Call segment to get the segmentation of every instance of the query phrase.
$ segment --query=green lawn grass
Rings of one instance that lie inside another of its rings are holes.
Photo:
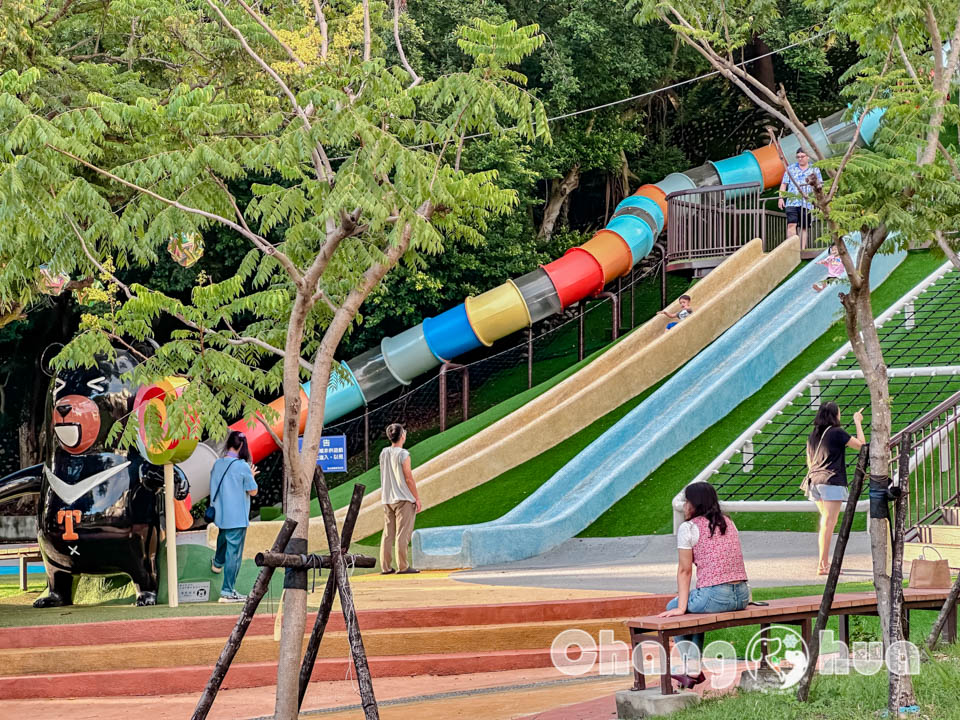
[[[671,499],[678,491],[770,406],[846,341],[845,329],[838,322],[761,389],[687,447],[677,453],[582,533],[580,537],[613,537],[672,532]],[[603,417],[553,448],[487,482],[418,515],[417,528],[484,522],[500,517],[535,490],[595,439],[625,415],[656,388],[652,388]],[[879,313],[920,282],[942,263],[942,259],[927,252],[912,253],[873,295],[874,309]],[[816,530],[816,518],[810,514],[747,514],[734,518],[740,528],[757,530],[766,529]],[[859,518],[854,529],[863,529],[864,521]]]
[[[706,700],[696,706],[670,715],[671,720],[846,720],[877,720],[885,716],[888,677],[885,671],[869,676],[852,672],[848,675],[815,676],[808,703],[801,703],[796,700],[795,689],[779,693],[737,692]],[[936,652],[933,661],[922,663],[919,674],[912,677],[920,713],[901,716],[919,720],[960,720],[960,706],[957,701],[960,684],[960,647],[955,645]]]

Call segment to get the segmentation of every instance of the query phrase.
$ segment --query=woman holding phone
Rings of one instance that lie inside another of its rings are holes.
[[[835,402],[829,401],[821,404],[814,420],[814,427],[807,439],[806,448],[808,471],[806,478],[806,493],[809,499],[816,503],[820,516],[818,541],[819,551],[818,575],[828,575],[830,564],[830,548],[831,540],[842,505],[848,498],[845,451],[848,447],[858,452],[866,442],[862,425],[863,417],[862,408],[853,414],[856,436],[852,436],[841,427],[839,407]]]

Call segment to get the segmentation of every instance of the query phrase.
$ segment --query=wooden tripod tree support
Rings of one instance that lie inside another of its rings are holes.
[[[255,583],[245,602],[240,616],[219,657],[212,674],[192,716],[192,720],[204,720],[207,716],[228,670],[239,649],[240,645],[261,600],[266,592],[275,569],[274,567],[264,566],[261,570]],[[289,518],[284,522],[272,548],[272,552],[278,553],[284,549],[292,536],[297,523]]]
[[[365,720],[380,720],[370,672],[363,644],[343,552],[343,544],[337,528],[334,511],[324,479],[322,471],[318,465],[314,474],[314,483],[321,510],[332,563],[331,578],[339,595],[358,683]],[[350,507],[353,519],[348,512],[344,530],[352,534],[363,490],[355,488]],[[302,666],[300,678],[301,682],[301,700],[303,696],[304,665]],[[322,606],[318,618],[318,624],[323,611]],[[328,588],[331,581],[328,577]],[[328,596],[325,590],[324,599]],[[332,605],[332,589],[330,593]],[[309,672],[305,678],[309,679]]]
[[[337,587],[336,576],[332,572],[327,579],[322,598],[313,629],[307,645],[299,676],[298,710],[302,706],[303,701],[317,657],[320,643],[330,616]],[[365,485],[355,484],[345,518],[340,543],[341,552],[345,553],[349,548],[365,489]]]
[[[818,613],[810,641],[807,666],[799,684],[796,698],[803,703],[808,699],[811,683],[815,672],[820,651],[820,634],[825,628],[835,595],[846,547],[852,527],[857,505],[862,491],[869,455],[869,445],[864,443],[859,453],[855,472],[840,530],[837,538],[831,565]]]

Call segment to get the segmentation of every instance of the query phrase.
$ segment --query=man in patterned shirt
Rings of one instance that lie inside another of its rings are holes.
[[[806,152],[801,148],[796,151],[797,162],[789,166],[783,176],[779,190],[781,197],[778,202],[778,207],[782,209],[786,203],[787,237],[800,233],[802,249],[806,247],[807,231],[810,224],[810,212],[814,207],[810,200],[813,196],[813,191],[810,179],[816,176],[818,184],[822,186],[822,176],[818,168],[811,166]],[[784,202],[783,193],[788,193],[792,196]]]

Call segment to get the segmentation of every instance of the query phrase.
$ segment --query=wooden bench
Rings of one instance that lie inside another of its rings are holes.
[[[770,600],[767,606],[750,606],[740,611],[711,614],[689,614],[666,618],[648,616],[627,620],[631,641],[631,653],[643,642],[653,640],[662,647],[666,658],[670,658],[670,639],[678,635],[686,635],[739,626],[761,625],[761,664],[767,663],[767,644],[764,640],[772,624],[797,625],[804,641],[809,645],[815,620],[821,604],[821,595]],[[878,614],[875,592],[837,593],[829,615],[839,617],[839,640],[845,643],[849,641],[849,617],[853,615],[869,616]],[[904,589],[904,635],[909,635],[909,613],[913,610],[940,610],[950,589],[926,590]],[[944,626],[944,639],[951,644],[957,640],[957,609],[955,605]],[[667,695],[674,694],[669,669],[664,668],[660,678],[661,693]],[[645,679],[640,667],[634,667],[634,690],[646,689]]]
[[[19,562],[19,582],[20,590],[27,591],[28,562],[35,561],[42,561],[42,557],[38,544],[31,544],[12,548],[0,547],[0,560],[12,559],[16,558]]]

